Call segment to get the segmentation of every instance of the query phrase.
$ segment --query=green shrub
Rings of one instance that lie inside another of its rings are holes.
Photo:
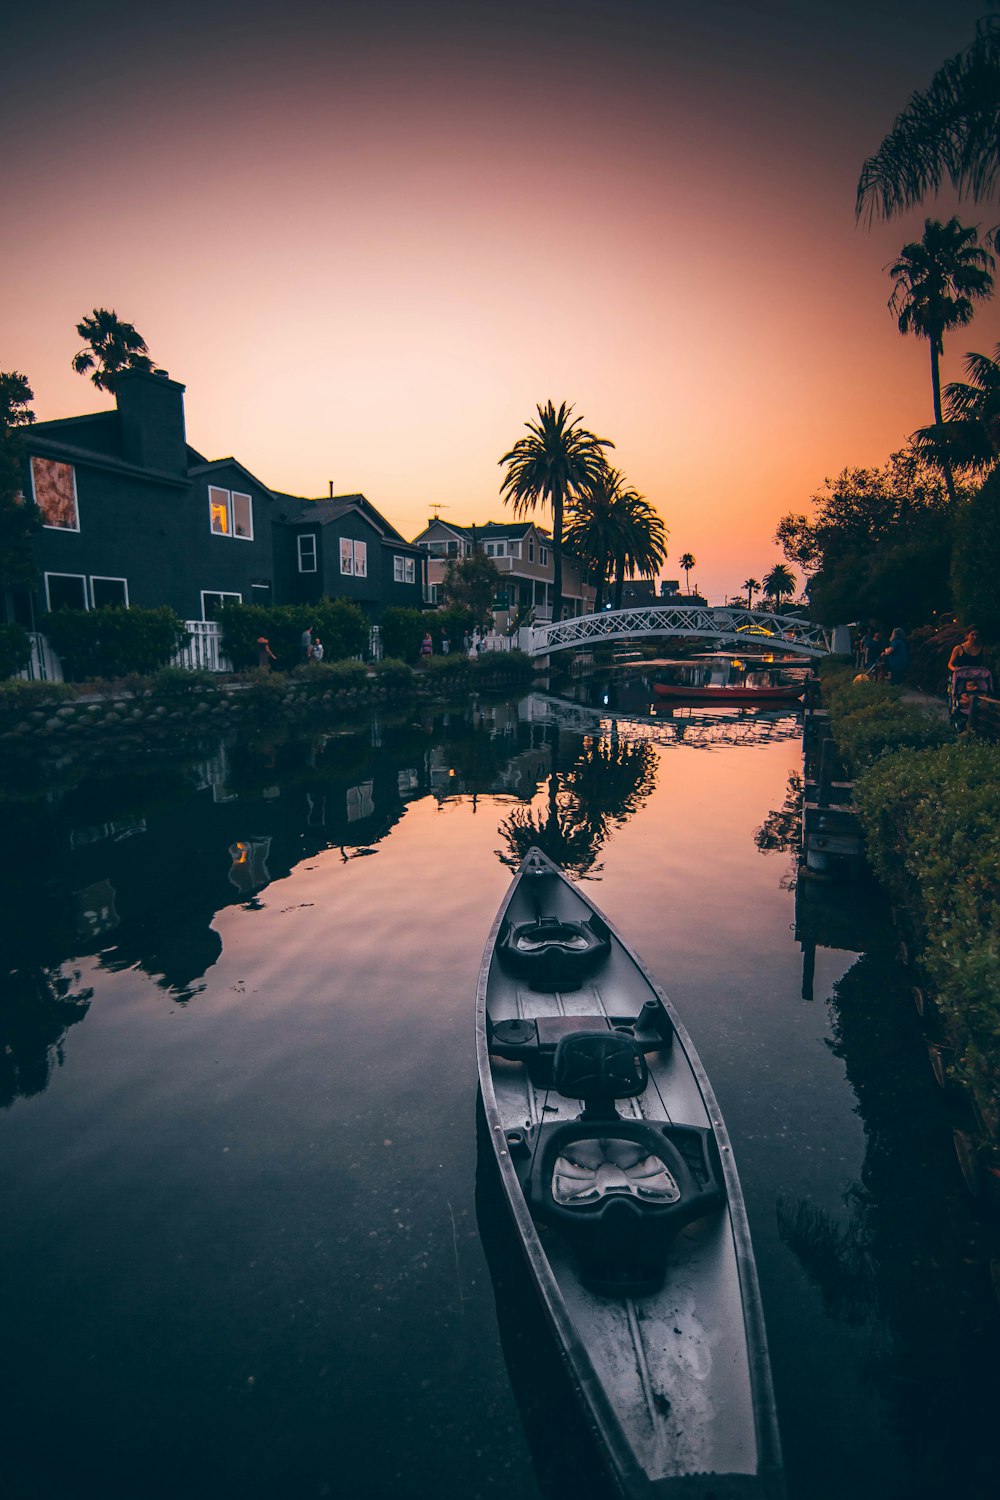
[[[395,606],[384,610],[380,620],[383,649],[386,655],[407,662],[416,662],[420,655],[421,643],[435,616],[419,610]]]
[[[948,722],[932,711],[898,701],[877,701],[836,717],[833,723],[834,736],[846,764],[856,773],[888,751],[928,749],[953,742],[956,735]]]
[[[367,648],[370,622],[359,606],[344,600],[324,599],[314,605],[262,606],[235,604],[224,605],[219,614],[223,649],[237,671],[246,671],[257,667],[259,637],[266,636],[276,657],[277,669],[290,670],[302,663],[301,636],[310,625],[324,645],[324,662],[317,665],[363,656]]]
[[[485,684],[500,677],[506,681],[526,681],[530,678],[533,668],[532,660],[525,652],[515,649],[510,651],[484,652],[480,654],[476,663],[476,674]]]
[[[412,669],[406,662],[390,657],[386,657],[372,668],[374,672],[377,686],[393,692],[404,692],[414,688],[414,674]]]
[[[27,631],[17,624],[0,625],[0,679],[11,678],[28,666],[31,658],[31,642]]]
[[[60,609],[45,616],[44,631],[59,659],[66,679],[76,681],[98,678],[117,679],[132,673],[151,673],[167,664],[189,637],[187,627],[169,607],[143,608],[125,608],[118,606],[91,610]]]

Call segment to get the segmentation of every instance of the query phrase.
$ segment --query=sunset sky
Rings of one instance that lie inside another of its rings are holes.
[[[5,21],[3,315],[0,367],[28,375],[39,420],[101,409],[111,402],[70,369],[79,318],[96,306],[112,307],[141,330],[156,361],[187,386],[188,439],[211,458],[233,453],[268,486],[308,494],[363,491],[408,538],[422,528],[433,504],[456,523],[503,518],[498,461],[542,401],[569,401],[595,432],[616,442],[614,461],[660,511],[670,530],[669,577],[685,550],[699,559],[690,581],[718,600],[780,559],[771,541],[776,521],[846,465],[880,463],[931,415],[927,344],[897,333],[884,266],[930,215],[949,216],[948,200],[871,231],[854,223],[857,173],[913,90],[970,40],[986,0],[677,3],[673,0],[250,0],[180,0],[154,9],[108,0],[70,8],[39,0]],[[1000,337],[1000,298],[946,344],[945,378],[957,378],[968,349],[990,352]],[[962,220],[991,227],[1000,211],[967,204]]]

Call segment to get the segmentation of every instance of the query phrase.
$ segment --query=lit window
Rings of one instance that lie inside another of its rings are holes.
[[[317,538],[314,533],[300,535],[297,540],[298,544],[298,572],[303,573],[315,573],[317,569]]]
[[[71,465],[33,455],[31,461],[31,471],[35,503],[41,513],[44,527],[80,531],[74,467]]]
[[[342,574],[358,577],[367,577],[367,544],[347,538],[340,538],[340,569]]]
[[[253,540],[252,499],[248,494],[230,491],[214,486],[209,486],[210,520],[211,532],[220,535]]]

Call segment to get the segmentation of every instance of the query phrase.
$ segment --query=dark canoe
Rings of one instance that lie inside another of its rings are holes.
[[[484,1113],[504,1192],[547,1317],[619,1491],[631,1500],[742,1500],[783,1495],[780,1449],[758,1285],[742,1193],[719,1108],[690,1039],[662,990],[615,929],[546,856],[532,848],[517,873],[488,937],[477,992],[477,1054]]]
[[[715,706],[765,706],[783,703],[790,704],[802,698],[804,691],[804,685],[751,686],[727,685],[686,686],[681,684],[653,683],[654,694],[666,699],[691,704],[707,702]]]

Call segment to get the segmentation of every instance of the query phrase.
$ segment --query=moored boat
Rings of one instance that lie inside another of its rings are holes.
[[[792,704],[804,695],[804,683],[789,676],[791,667],[808,665],[784,660],[779,662],[758,660],[752,658],[736,659],[724,653],[710,653],[700,656],[656,663],[657,675],[653,683],[653,694],[663,699],[691,704],[706,703],[741,707],[757,705],[762,707],[785,703]]]
[[[517,873],[488,937],[477,993],[477,1051],[484,1112],[507,1202],[547,1317],[621,1494],[669,1500],[739,1500],[783,1494],[779,1444],[759,1293],[744,1204],[724,1124],[699,1059],[667,997],[612,925],[539,849],[531,849]]]
[[[744,684],[691,686],[657,682],[652,685],[656,696],[670,700],[692,704],[704,702],[716,705],[745,706],[763,706],[778,703],[794,703],[802,698],[805,689],[802,684],[768,685],[757,686]]]

